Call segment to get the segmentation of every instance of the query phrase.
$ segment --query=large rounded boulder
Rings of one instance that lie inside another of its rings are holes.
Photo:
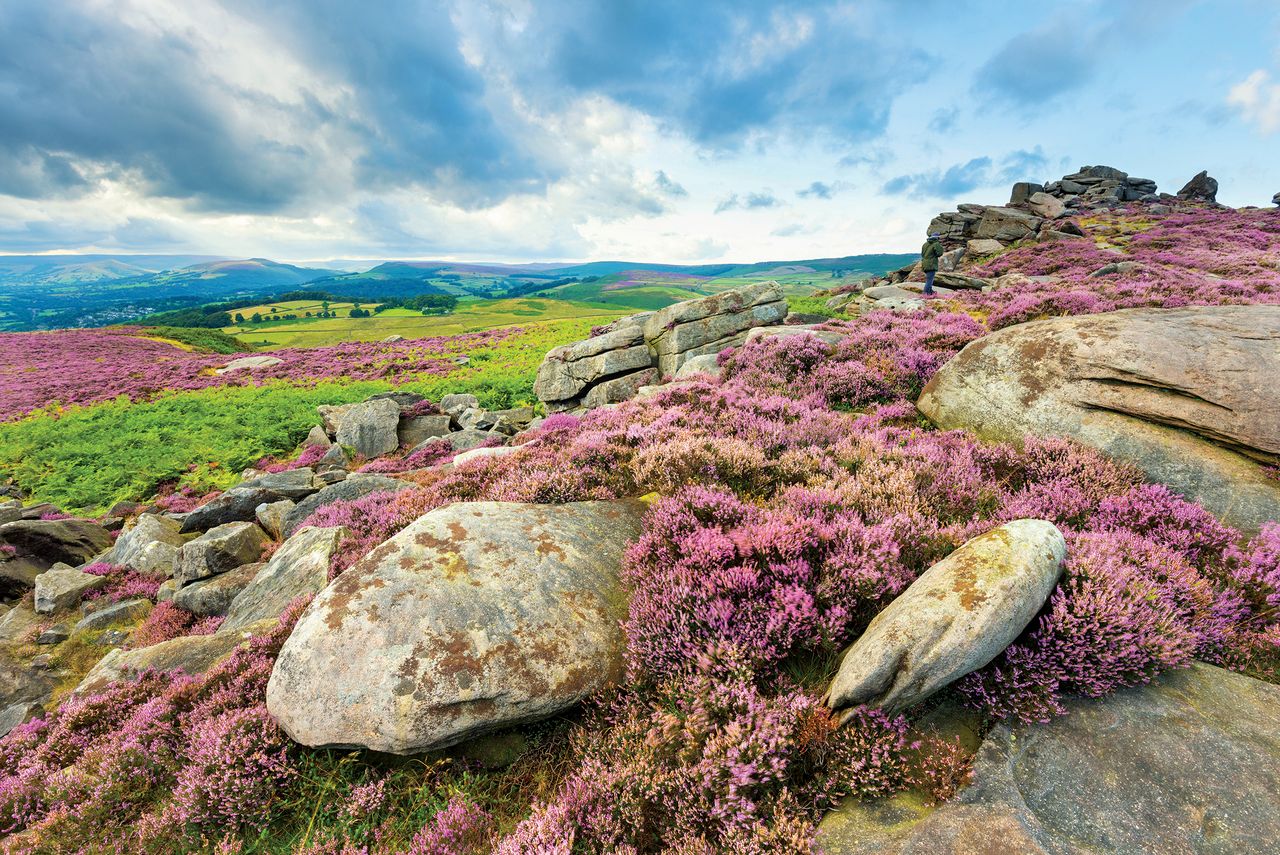
[[[969,344],[934,376],[918,400],[920,410],[942,428],[966,428],[987,439],[1020,443],[1025,435],[1070,437],[1138,467],[1150,480],[1167,485],[1246,533],[1256,533],[1264,522],[1280,518],[1280,483],[1266,471],[1280,460],[1280,305],[1251,305],[1170,309],[1136,309],[1031,322],[1003,329]]]
[[[575,704],[620,677],[625,641],[621,626],[628,604],[618,573],[626,546],[638,537],[645,503],[629,500],[548,505],[484,502],[454,504],[428,513],[370,553],[323,590],[305,611],[278,657],[267,690],[267,709],[294,740],[309,746],[358,746],[405,755],[444,747],[493,729],[542,718]]]

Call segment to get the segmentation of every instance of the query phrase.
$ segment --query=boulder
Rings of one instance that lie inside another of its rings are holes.
[[[1025,203],[1035,195],[1043,192],[1046,188],[1042,185],[1038,183],[1026,182],[1017,182],[1012,187],[1009,205],[1017,205]]]
[[[128,566],[145,575],[163,578],[172,575],[178,550],[184,543],[180,523],[157,514],[144,513],[137,518],[134,524],[119,535],[114,546],[103,559],[107,563]]]
[[[280,500],[282,496],[273,490],[264,488],[252,488],[236,486],[217,496],[184,516],[181,522],[181,533],[199,532],[230,523],[256,520],[256,510],[259,505]]]
[[[1274,194],[1271,200],[1272,203],[1280,207],[1280,192],[1276,192],[1278,193]]]
[[[367,459],[395,451],[399,444],[397,433],[400,416],[400,407],[395,400],[383,398],[357,404],[344,414],[336,438],[339,444],[350,447]]]
[[[341,445],[333,444],[316,463],[314,468],[318,476],[323,476],[334,471],[344,471],[350,468],[351,460]]]
[[[827,855],[878,855],[998,853],[1037,855],[1163,855],[1167,853],[1258,855],[1273,853],[1280,836],[1280,687],[1198,663],[1188,669],[1166,673],[1147,686],[1126,689],[1103,698],[1069,700],[1066,715],[1045,724],[996,727],[982,745],[975,764],[972,784],[936,809],[911,794],[876,800],[848,800],[821,823],[817,843]]]
[[[235,632],[220,631],[211,635],[184,636],[134,650],[111,649],[86,675],[73,691],[76,696],[100,691],[111,683],[130,678],[138,672],[150,669],[161,671],[177,671],[192,675],[203,674],[231,654],[250,638],[269,633],[278,623],[272,619]]]
[[[561,401],[575,399],[592,384],[602,379],[651,367],[651,354],[642,341],[630,346],[579,357],[579,352],[589,352],[595,348],[581,348],[577,346],[591,344],[606,336],[551,350],[540,366],[533,391],[544,401]],[[629,337],[638,339],[640,330],[628,330]],[[460,418],[459,423],[466,428],[465,423]]]
[[[866,631],[846,652],[826,696],[832,708],[867,705],[883,708],[893,714],[923,700],[955,680],[985,665],[1002,652],[1034,618],[1057,583],[1066,553],[1065,538],[1051,522],[1029,519],[1012,521],[972,539],[924,573],[872,620]]]
[[[255,510],[255,520],[271,538],[279,540],[283,535],[285,523],[288,515],[297,504],[293,501],[286,499],[281,501],[261,504]]]
[[[780,323],[787,314],[785,297],[779,284],[771,281],[754,284],[708,297],[677,303],[654,312],[643,327],[646,346],[657,356],[659,370],[665,376],[674,374],[687,358],[717,351],[737,343],[730,340],[752,328]]]
[[[375,492],[396,491],[410,488],[411,485],[397,479],[375,474],[353,473],[340,482],[328,486],[297,504],[285,518],[284,535],[291,536],[304,520],[319,508],[337,501],[351,501]]]
[[[618,377],[596,384],[582,399],[582,406],[588,410],[628,400],[634,397],[640,387],[659,382],[662,378],[657,368],[647,368],[636,372]]]
[[[20,500],[8,500],[4,507],[0,507],[0,525],[19,520],[38,520],[47,514],[58,513],[59,509],[50,503],[44,502],[23,506]]]
[[[72,632],[91,631],[105,629],[115,624],[134,623],[149,615],[153,607],[149,600],[138,598],[106,605],[87,614],[73,626]]]
[[[694,357],[686,361],[676,373],[675,379],[679,380],[686,379],[695,375],[707,375],[713,377],[721,376],[723,369],[718,363],[718,354],[707,354],[700,356]]]
[[[622,676],[627,600],[618,572],[626,546],[639,535],[645,503],[632,500],[544,505],[484,502],[454,504],[428,513],[376,549],[326,587],[307,608],[278,656],[267,689],[267,709],[293,739],[308,746],[357,746],[404,754],[443,748],[485,732],[546,717],[578,702]]]
[[[80,519],[46,520],[16,520],[0,525],[0,545],[13,546],[18,556],[46,568],[60,562],[73,565],[82,564],[110,549],[114,542],[109,532],[103,527],[91,521]]]
[[[1188,181],[1177,194],[1179,199],[1212,202],[1216,202],[1216,195],[1219,186],[1217,180],[1209,176],[1207,171],[1201,171]]]
[[[751,330],[747,335],[744,343],[748,343],[759,339],[808,337],[833,346],[847,338],[847,334],[831,330],[820,330],[807,327],[764,327]]]
[[[400,447],[413,448],[431,439],[443,436],[451,432],[452,417],[446,413],[439,415],[426,415],[407,418],[402,420],[397,431],[398,442]]]
[[[55,682],[52,676],[32,667],[0,658],[0,738],[19,725],[43,713],[43,704],[50,699]]]
[[[226,619],[221,627],[221,631],[233,631],[267,619],[275,620],[296,597],[319,593],[327,585],[331,559],[339,544],[351,533],[344,527],[317,528],[304,526],[282,544],[265,566],[258,570],[243,589],[225,609]]]
[[[1018,209],[992,206],[985,209],[973,233],[973,237],[980,239],[994,239],[1007,244],[1029,237],[1036,232],[1042,221],[1040,217]]]
[[[225,615],[234,600],[254,579],[266,565],[260,561],[240,566],[219,574],[187,584],[174,592],[171,598],[174,605],[201,616]]]
[[[268,542],[267,535],[253,522],[232,522],[213,528],[183,546],[179,551],[174,577],[180,589],[191,582],[225,572],[239,566],[257,561]]]
[[[35,611],[42,614],[48,614],[60,609],[71,607],[79,603],[83,594],[90,590],[101,587],[107,583],[106,577],[85,573],[60,562],[36,577],[34,585]]]
[[[449,443],[455,451],[465,451],[477,447],[490,440],[494,439],[494,435],[489,432],[471,429],[464,429],[446,434],[441,439]]]
[[[358,403],[335,405],[319,405],[316,409],[322,420],[323,428],[328,436],[336,436],[347,413],[359,405]]]
[[[1017,443],[1026,435],[1071,437],[1141,469],[1150,480],[1164,484],[1200,504],[1245,533],[1257,532],[1263,523],[1280,518],[1280,484],[1264,470],[1280,461],[1280,389],[1274,380],[1280,370],[1280,306],[1254,305],[1165,309],[1129,309],[1109,313],[1035,321],[1003,329],[970,343],[932,378],[917,403],[920,410],[941,428],[967,428],[985,439]]]
[[[262,355],[264,356],[250,356],[234,359],[220,368],[215,369],[215,373],[220,375],[242,370],[247,370],[270,367],[282,364],[283,360],[277,357]]]
[[[274,501],[282,499],[299,500],[317,491],[313,484],[315,472],[311,467],[301,467],[274,473],[266,473],[237,485],[236,489],[247,490],[267,490],[274,494]]]
[[[966,242],[966,252],[969,257],[976,258],[996,254],[1002,252],[1006,246],[997,240],[989,238],[983,239],[972,239]]]
[[[427,400],[425,396],[418,393],[398,390],[373,394],[366,399],[366,403],[381,400],[392,400],[403,412]]]
[[[324,428],[318,425],[314,425],[310,430],[307,436],[303,441],[302,446],[307,447],[319,446],[323,448],[327,448],[332,444]]]
[[[471,394],[459,394],[455,393],[442,396],[439,406],[446,413],[456,418],[467,409],[479,406],[478,398]]]
[[[1066,207],[1062,201],[1041,191],[1032,195],[1027,201],[1027,206],[1034,214],[1047,219],[1054,219],[1065,212]]]
[[[979,291],[992,284],[991,280],[954,272],[938,272],[935,277],[935,285],[954,290],[974,290]]]

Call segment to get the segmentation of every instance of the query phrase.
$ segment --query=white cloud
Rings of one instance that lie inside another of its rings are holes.
[[[1268,135],[1280,131],[1280,82],[1274,82],[1267,71],[1259,69],[1255,71],[1244,80],[1230,89],[1227,100],[1229,104],[1237,108],[1246,120],[1257,125],[1261,132]]]

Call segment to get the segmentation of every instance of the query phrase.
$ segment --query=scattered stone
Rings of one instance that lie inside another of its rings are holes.
[[[161,584],[157,591],[156,598],[156,603],[167,602],[173,599],[178,588],[177,583],[174,579],[170,578]]]
[[[232,522],[213,528],[180,548],[174,576],[180,589],[191,582],[225,572],[239,566],[257,561],[268,542],[267,535],[253,522]]]
[[[1001,252],[1006,248],[1004,244],[997,240],[989,238],[983,239],[975,239],[967,240],[966,247],[967,254],[972,257],[982,257],[996,254]]]
[[[1064,214],[1066,207],[1062,201],[1046,193],[1039,192],[1032,195],[1027,201],[1028,208],[1038,216],[1048,219],[1052,219]]]
[[[332,445],[328,435],[323,427],[317,425],[312,427],[302,444],[305,447],[311,447],[318,446],[326,449]]]
[[[426,415],[408,418],[401,421],[397,433],[399,446],[405,448],[414,448],[431,439],[443,436],[451,432],[452,417],[446,413],[438,415]]]
[[[883,708],[894,714],[926,698],[957,679],[987,664],[1004,650],[1034,618],[1057,583],[1066,553],[1065,539],[1052,522],[1026,519],[1007,523],[973,539],[930,568],[874,618],[862,636],[848,650],[828,691],[829,704],[836,708],[865,705]]]
[[[110,684],[132,677],[136,673],[149,669],[160,671],[178,671],[193,675],[205,673],[252,637],[265,634],[275,627],[276,621],[266,621],[236,632],[219,632],[211,635],[183,636],[142,648],[127,651],[117,648],[110,651],[87,674],[73,692],[77,695],[98,692]]]
[[[966,428],[989,440],[1019,443],[1025,435],[1070,437],[1139,467],[1150,478],[1199,503],[1244,533],[1256,533],[1264,523],[1280,518],[1280,485],[1264,468],[1280,461],[1280,389],[1274,381],[1280,370],[1280,306],[1252,305],[1163,309],[1135,309],[1030,322],[999,330],[969,344],[931,379],[917,403],[920,410],[942,429]]]
[[[484,443],[493,439],[493,435],[487,432],[473,429],[464,429],[447,434],[440,438],[450,444],[454,451],[464,451],[478,447]]]
[[[340,482],[346,479],[348,473],[344,470],[335,468],[317,474],[316,478],[317,486],[321,488]]]
[[[59,563],[36,577],[34,582],[35,612],[42,614],[48,614],[60,609],[68,608],[77,605],[85,592],[101,587],[107,583],[107,578],[82,572],[65,564]]]
[[[254,579],[267,564],[260,562],[255,562],[237,567],[220,574],[185,585],[173,593],[172,600],[175,605],[198,615],[205,616],[225,615],[235,599]]]
[[[1089,274],[1090,279],[1113,274],[1128,274],[1142,270],[1142,265],[1134,261],[1121,261],[1109,263],[1094,271]]]
[[[104,629],[118,623],[133,623],[143,619],[150,613],[153,607],[148,599],[132,599],[108,605],[88,614],[75,624],[72,632]]]
[[[340,482],[328,486],[297,504],[286,517],[284,531],[285,536],[291,536],[304,520],[321,507],[336,501],[350,501],[376,492],[395,491],[407,489],[411,486],[397,479],[375,474],[353,473]]]
[[[276,501],[284,497],[272,489],[237,486],[230,489],[189,513],[183,518],[180,530],[184,533],[200,532],[233,522],[246,522],[256,519],[256,510],[259,505]]]
[[[42,567],[48,567],[59,562],[74,565],[82,564],[110,549],[114,542],[109,532],[98,524],[82,519],[44,520],[38,519],[28,520],[23,519],[0,525],[0,544],[14,547],[18,557],[25,558]]]
[[[337,470],[345,471],[350,468],[351,460],[342,447],[336,444],[331,446],[325,454],[315,464],[314,469],[318,476]]]
[[[394,451],[398,446],[397,430],[400,417],[400,407],[395,400],[383,398],[357,404],[343,416],[336,438],[339,444],[351,447],[366,458],[371,458]]]
[[[447,394],[441,399],[439,407],[447,414],[456,418],[468,409],[480,407],[477,396],[470,394]]]
[[[1196,201],[1215,202],[1219,186],[1217,180],[1209,176],[1207,171],[1201,171],[1190,180],[1177,194],[1180,199]]]
[[[273,501],[281,499],[299,500],[317,491],[313,484],[314,470],[307,466],[274,473],[267,473],[237,485],[236,489],[247,490],[268,490],[275,494]]]
[[[42,645],[56,645],[61,643],[70,637],[70,630],[65,623],[59,623],[51,626],[41,632],[37,638],[37,644]]]
[[[342,574],[316,597],[281,650],[268,685],[267,709],[293,739],[305,745],[361,746],[401,754],[440,749],[486,732],[546,717],[583,699],[621,676],[625,641],[621,627],[628,605],[618,572],[626,546],[638,536],[645,504],[631,500],[543,505],[486,502],[453,504],[424,515]]]
[[[1188,669],[1164,673],[1149,685],[1122,690],[1100,699],[1068,700],[1067,714],[1040,725],[996,726],[978,752],[972,784],[952,800],[934,808],[918,798],[848,799],[822,822],[818,836],[818,847],[828,855],[967,855],[971,853],[1026,853],[1032,855],[1163,853],[1231,853],[1235,855],[1271,855],[1280,836],[1280,796],[1275,770],[1280,767],[1280,687],[1198,663]]]
[[[245,628],[259,621],[276,619],[296,597],[320,593],[327,583],[331,560],[343,539],[351,534],[345,527],[318,528],[305,526],[291,536],[261,568],[225,608],[226,618],[221,628],[224,633]]]
[[[125,643],[128,639],[128,633],[120,630],[111,629],[102,633],[95,639],[93,643],[98,646],[109,647],[116,647]]]
[[[255,517],[257,522],[270,537],[277,540],[283,536],[285,522],[289,513],[297,505],[293,501],[286,499],[281,501],[261,504],[255,510]]]
[[[137,517],[134,525],[121,533],[105,559],[107,563],[128,566],[145,575],[163,578],[172,575],[178,550],[184,544],[180,524],[161,515],[145,513]]]
[[[238,358],[227,363],[222,367],[215,370],[215,374],[221,375],[237,371],[271,367],[282,364],[283,360],[277,357],[263,355],[261,356],[250,356]]]
[[[405,337],[401,335],[397,334],[393,334],[386,337],[382,340],[385,343],[391,343],[404,341]]]
[[[718,363],[718,354],[706,354],[688,359],[675,374],[675,379],[680,380],[686,379],[696,375],[705,375],[713,377],[720,377],[723,371],[722,367]]]

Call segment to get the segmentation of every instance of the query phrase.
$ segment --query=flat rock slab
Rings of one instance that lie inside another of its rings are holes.
[[[817,841],[827,855],[958,855],[972,853],[1040,855],[1272,855],[1280,838],[1280,687],[1198,663],[1189,669],[1165,674],[1148,686],[1128,689],[1099,700],[1082,699],[1068,703],[1068,714],[1047,724],[996,728],[979,749],[972,785],[934,811],[908,798],[866,801],[849,800],[823,821]]]
[[[101,587],[107,583],[106,577],[86,573],[64,564],[58,564],[36,577],[34,588],[34,606],[37,613],[46,614],[78,604],[85,592]]]
[[[99,691],[112,683],[131,678],[139,672],[149,669],[160,671],[177,671],[191,675],[202,674],[227,657],[250,638],[268,633],[276,626],[275,620],[258,623],[238,631],[221,631],[212,635],[184,636],[139,649],[129,650],[114,648],[91,669],[73,692],[77,695]]]
[[[48,566],[60,562],[72,565],[79,565],[110,549],[115,544],[109,532],[97,523],[81,519],[43,520],[16,520],[0,526],[0,545],[13,546],[18,555]]]
[[[230,361],[221,368],[215,369],[215,373],[220,375],[241,370],[272,367],[284,363],[280,357],[265,356],[247,356]]]
[[[1036,615],[1058,582],[1067,548],[1061,532],[1048,521],[1027,519],[1008,522],[969,541],[941,561],[933,565],[875,617],[861,637],[848,649],[827,694],[832,707],[871,705],[895,713],[926,698],[953,681],[989,663],[1017,637]]]
[[[1025,435],[1070,437],[1139,467],[1150,480],[1167,485],[1246,533],[1256,532],[1265,521],[1280,519],[1280,484],[1262,468],[1280,460],[1280,306],[1252,305],[1169,309],[1136,309],[1031,322],[1003,329],[970,343],[934,376],[917,402],[920,410],[942,428],[966,428],[986,439],[1019,443]]]
[[[622,675],[625,641],[621,625],[627,613],[627,599],[618,574],[625,548],[639,535],[644,502],[631,500],[548,505],[484,502],[455,504],[427,513],[334,580],[308,607],[278,657],[267,689],[268,710],[294,740],[310,746],[359,746],[403,755],[442,748],[494,729],[542,718],[577,703]]]

